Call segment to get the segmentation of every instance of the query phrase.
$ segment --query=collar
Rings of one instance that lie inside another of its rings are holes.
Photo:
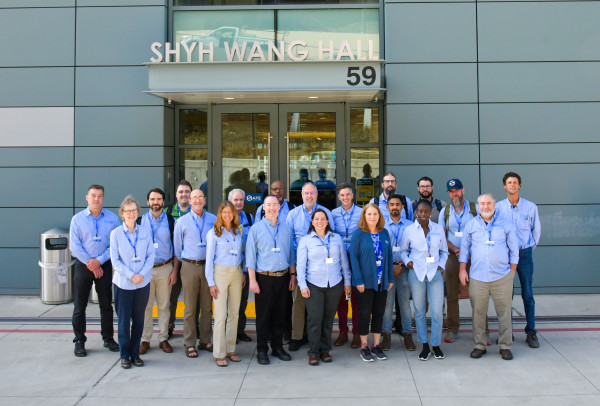
[[[92,216],[93,218],[93,215],[88,206],[85,210],[86,217],[87,216]],[[100,216],[104,216],[105,209],[103,208],[102,207],[100,214],[99,212],[98,219]]]
[[[351,207],[347,210],[344,210],[342,205],[341,210],[344,215],[345,214],[350,214],[350,213],[353,209],[355,207],[354,202]]]
[[[201,216],[194,212],[195,211],[190,210],[189,214],[191,214],[197,218],[198,219],[202,219],[204,216],[206,212],[203,209],[202,214],[202,216]]]
[[[132,233],[126,225],[125,222],[123,222],[122,227],[123,228],[125,232],[127,232],[131,234],[133,234],[137,231],[138,227],[137,226],[137,222],[134,223],[134,229]]]

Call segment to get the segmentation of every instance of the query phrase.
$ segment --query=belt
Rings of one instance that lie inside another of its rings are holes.
[[[204,265],[206,262],[206,260],[194,260],[182,258],[183,261],[186,262],[197,265]]]
[[[156,264],[152,267],[155,268],[156,268],[164,266],[168,264],[173,260],[171,259],[168,260],[164,262],[159,264]]]
[[[269,276],[280,277],[285,275],[288,273],[288,269],[284,269],[286,270],[275,272],[264,271],[260,272],[261,271],[257,272],[262,275]]]

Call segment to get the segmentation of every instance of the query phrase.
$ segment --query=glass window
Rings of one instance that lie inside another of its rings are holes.
[[[356,191],[356,204],[361,207],[368,203],[370,199],[378,195],[380,186],[379,147],[351,147],[351,182],[355,185]]]
[[[201,188],[207,198],[207,180],[208,176],[207,155],[207,148],[183,148],[179,150],[179,180],[185,179],[191,183],[194,189]]]
[[[379,108],[352,108],[350,111],[350,143],[379,143]]]
[[[180,124],[179,145],[206,145],[208,141],[207,131],[208,127],[207,111],[203,109],[181,109],[179,115]]]

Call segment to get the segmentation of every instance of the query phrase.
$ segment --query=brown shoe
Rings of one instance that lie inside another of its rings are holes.
[[[482,357],[487,351],[486,349],[474,348],[470,354],[470,356],[471,358],[478,359]]]
[[[309,362],[308,360],[309,365],[314,366],[320,365],[319,364],[319,357],[317,356],[309,356]]]
[[[200,350],[204,350],[209,352],[213,352],[213,347],[212,343],[208,342],[210,343],[200,343],[198,347]]]
[[[391,348],[391,333],[383,333],[383,338],[381,346],[383,351],[389,351]]]
[[[413,335],[409,333],[404,336],[404,345],[407,351],[414,351],[416,350],[416,346],[413,341],[412,336]]]
[[[355,349],[361,347],[361,340],[359,335],[358,334],[354,334],[353,337],[351,344],[351,348]]]
[[[323,362],[328,363],[332,362],[332,357],[329,353],[325,352],[322,352],[319,357]]]
[[[169,342],[166,340],[163,341],[159,343],[159,348],[163,350],[163,352],[168,353],[172,353],[173,351],[173,349]]]
[[[151,343],[143,341],[145,342],[141,342],[139,350],[140,354],[146,354],[150,347],[150,344]]]
[[[334,345],[337,346],[341,346],[345,344],[348,340],[348,334],[346,333],[340,332],[339,336],[338,337],[335,341]]]
[[[503,360],[511,360],[514,358],[510,349],[500,349],[499,352]]]

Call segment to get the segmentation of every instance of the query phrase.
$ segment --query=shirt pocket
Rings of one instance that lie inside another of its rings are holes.
[[[492,240],[493,240],[495,244],[501,244],[506,243],[506,234],[503,228],[498,227],[494,227],[492,231]]]
[[[527,215],[520,215],[517,221],[517,227],[520,229],[526,230],[530,228],[530,217]]]

